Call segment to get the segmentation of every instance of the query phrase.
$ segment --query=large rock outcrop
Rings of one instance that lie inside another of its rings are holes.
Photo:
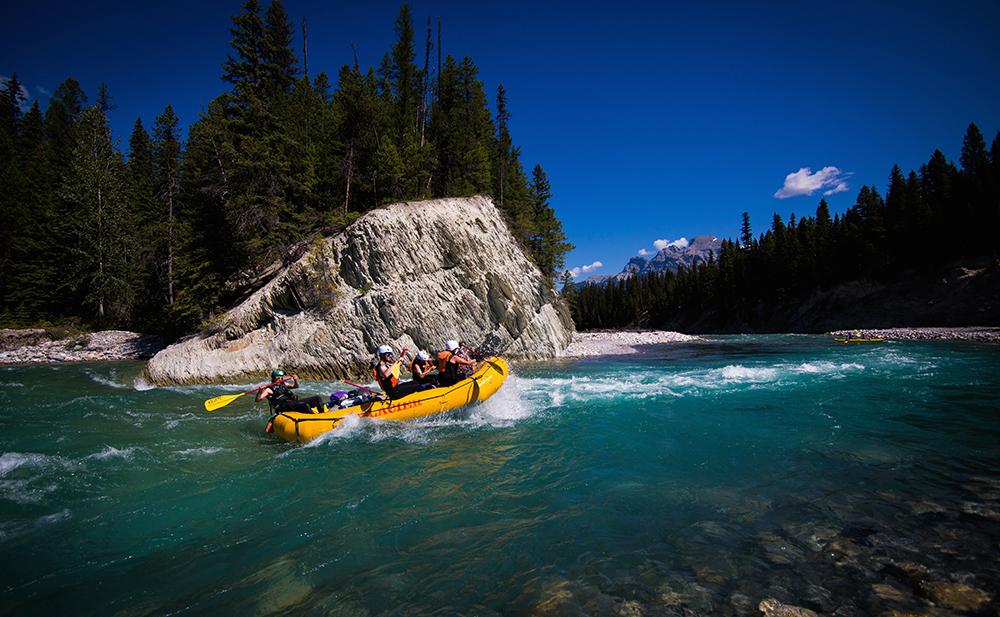
[[[575,330],[569,312],[550,284],[519,248],[493,203],[486,196],[401,203],[367,213],[338,236],[315,241],[306,254],[225,315],[219,331],[173,344],[153,357],[146,368],[146,379],[156,385],[206,383],[242,379],[258,380],[276,366],[313,379],[370,379],[369,365],[379,344],[390,343],[398,354],[401,349],[439,351],[448,339],[458,339],[511,357],[532,359],[555,356],[570,344]]]

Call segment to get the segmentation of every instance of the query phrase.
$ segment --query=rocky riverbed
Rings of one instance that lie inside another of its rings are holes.
[[[927,327],[923,328],[895,328],[873,329],[851,329],[831,331],[827,334],[838,337],[853,336],[859,333],[866,338],[878,338],[902,340],[955,340],[985,342],[1000,342],[1000,327],[986,327],[942,328]]]
[[[561,353],[559,357],[584,357],[633,354],[639,352],[636,346],[667,343],[674,343],[704,340],[704,336],[694,336],[668,331],[598,331],[577,333],[572,343]],[[851,337],[859,333],[866,338],[883,338],[889,340],[952,340],[982,342],[1000,342],[1000,327],[930,328],[920,328],[845,329],[828,332],[827,335],[837,337]]]
[[[36,364],[45,363],[148,359],[165,346],[160,336],[114,330],[83,334],[51,340],[49,335],[44,329],[10,330],[0,330],[0,364]]]

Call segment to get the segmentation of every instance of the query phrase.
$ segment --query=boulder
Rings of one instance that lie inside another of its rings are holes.
[[[369,367],[379,344],[391,344],[397,354],[406,346],[411,355],[421,349],[435,353],[453,338],[485,353],[501,353],[511,359],[537,359],[559,355],[571,342],[575,328],[568,309],[551,284],[527,258],[510,233],[499,211],[487,196],[397,203],[365,214],[339,235],[315,241],[300,259],[285,268],[243,302],[226,313],[214,333],[199,335],[171,345],[153,356],[145,371],[145,379],[156,385],[207,383],[245,379],[259,380],[277,366],[310,379],[372,379]]]

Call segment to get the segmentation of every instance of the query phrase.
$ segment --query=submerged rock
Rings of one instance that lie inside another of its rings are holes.
[[[276,366],[292,370],[307,379],[369,378],[368,366],[378,345],[390,343],[398,353],[407,346],[411,355],[421,348],[436,354],[450,338],[513,358],[535,359],[556,356],[570,344],[575,330],[569,311],[548,280],[523,254],[490,198],[480,196],[395,204],[366,214],[337,237],[317,240],[304,255],[223,317],[219,331],[173,344],[153,357],[146,369],[146,380],[157,385],[207,383],[245,378],[258,379]]]
[[[765,617],[820,617],[817,613],[809,609],[793,606],[787,606],[773,598],[769,598],[762,601],[758,607]]]

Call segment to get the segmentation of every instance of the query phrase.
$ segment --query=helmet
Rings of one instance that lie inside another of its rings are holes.
[[[380,356],[387,354],[391,354],[392,350],[390,346],[388,345],[383,345],[378,348],[377,355]]]
[[[418,352],[417,356],[420,360],[425,361],[429,360],[429,355],[427,351],[422,350]]]
[[[284,373],[282,369],[274,369],[271,374],[271,379],[276,380],[280,379],[284,377]]]
[[[449,351],[453,351],[459,348],[459,344],[457,341],[453,340],[449,340],[446,344],[446,349]]]

